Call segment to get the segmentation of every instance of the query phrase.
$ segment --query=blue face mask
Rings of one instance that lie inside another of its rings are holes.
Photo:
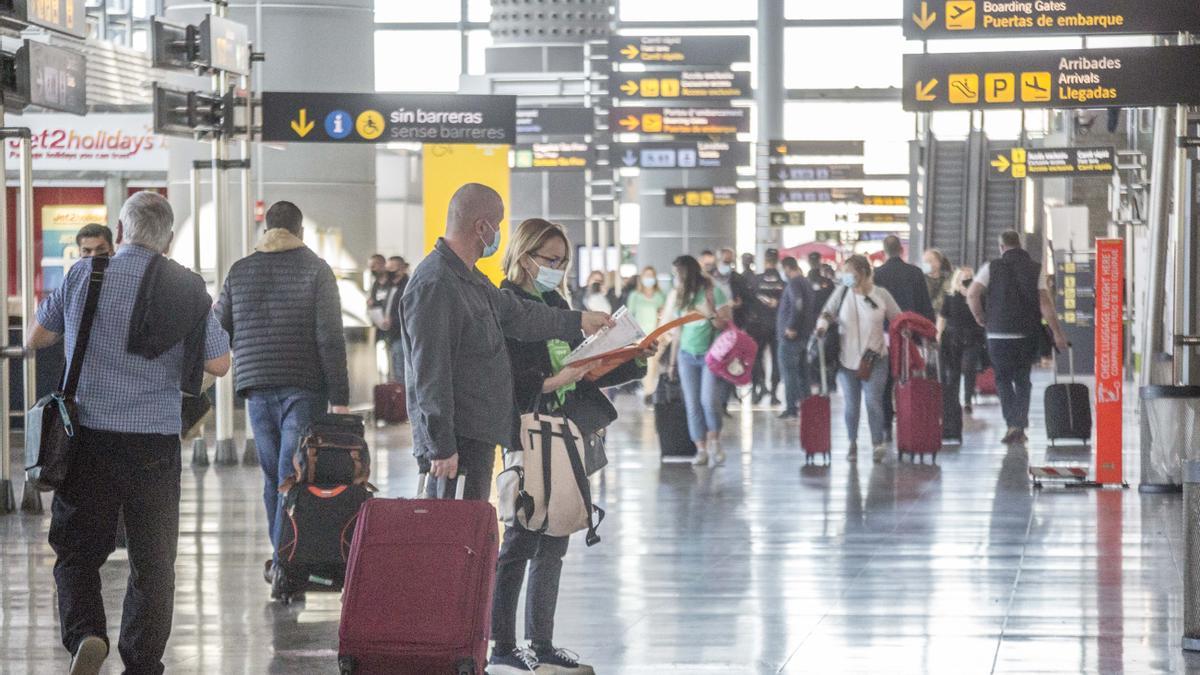
[[[499,248],[501,239],[499,227],[494,228],[494,238],[490,244],[482,239],[482,235],[480,238],[485,245],[480,258],[486,258],[495,254]],[[490,223],[487,224],[491,227]]]
[[[841,284],[848,288],[854,287],[856,279],[854,273],[844,272],[839,275],[839,280]]]
[[[534,286],[543,292],[548,292],[559,288],[565,275],[565,271],[538,265],[538,272],[534,280]]]

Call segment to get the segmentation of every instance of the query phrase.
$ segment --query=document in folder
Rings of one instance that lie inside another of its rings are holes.
[[[585,378],[593,381],[631,360],[650,347],[665,334],[685,324],[705,319],[703,315],[697,312],[693,312],[661,325],[647,336],[623,308],[613,315],[616,326],[601,331],[587,340],[569,355],[564,365],[573,366],[593,365]]]

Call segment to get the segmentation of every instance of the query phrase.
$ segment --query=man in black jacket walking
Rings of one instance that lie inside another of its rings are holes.
[[[900,239],[894,235],[889,235],[884,241],[884,250],[889,259],[874,272],[874,283],[885,289],[891,294],[902,311],[919,313],[931,321],[935,321],[935,316],[922,269],[903,260],[904,249]],[[894,383],[889,370],[884,396],[884,420],[886,436],[890,441],[892,435],[892,421],[894,417],[894,408],[892,394]]]
[[[302,432],[315,415],[325,412],[328,403],[334,412],[347,413],[349,392],[346,354],[337,281],[329,265],[303,244],[302,212],[292,203],[280,201],[271,206],[266,215],[266,229],[253,254],[233,264],[220,295],[216,313],[233,342],[236,390],[247,399],[247,408],[264,477],[263,495],[272,547],[277,543],[277,526],[282,520],[282,502],[276,489],[293,472],[292,459]],[[267,563],[267,577],[271,572],[271,561]]]

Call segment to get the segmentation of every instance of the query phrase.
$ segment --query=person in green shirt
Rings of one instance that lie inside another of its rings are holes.
[[[651,333],[660,323],[663,310],[667,300],[666,295],[659,287],[658,276],[655,268],[648,266],[643,269],[637,283],[637,288],[630,294],[626,303],[627,308],[634,320],[646,334]],[[648,365],[647,374],[641,383],[646,405],[650,405],[658,380],[658,359],[651,359]]]
[[[730,385],[715,375],[706,365],[705,356],[716,337],[730,322],[730,311],[725,293],[703,272],[697,259],[689,255],[683,255],[673,261],[676,276],[671,310],[675,318],[695,311],[705,316],[707,320],[691,322],[678,329],[673,361],[674,371],[680,382],[688,417],[689,433],[698,450],[693,463],[699,466],[708,465],[710,454],[715,465],[723,464],[726,457],[720,442],[726,389]]]

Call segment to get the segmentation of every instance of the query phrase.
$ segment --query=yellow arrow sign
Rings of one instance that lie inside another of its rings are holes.
[[[1010,166],[1010,162],[1004,154],[1000,154],[990,163],[999,173],[1006,173]]]
[[[631,96],[637,93],[639,87],[637,83],[631,80],[626,80],[620,87],[621,91],[627,95]]]
[[[938,83],[938,79],[934,78],[925,83],[918,81],[915,85],[916,93],[916,100],[921,101],[932,101],[936,99],[936,95],[932,91]]]
[[[300,138],[304,138],[307,134],[311,132],[315,125],[315,122],[307,119],[307,110],[303,108],[299,110],[298,120],[292,120],[290,124],[291,128]]]
[[[780,145],[776,146],[776,151],[781,155],[786,155],[787,153],[788,147],[785,143]]]
[[[619,121],[619,124],[628,131],[634,131],[639,127],[640,123],[638,118],[632,114]]]
[[[626,46],[620,50],[620,54],[631,60],[637,57],[640,52],[636,46],[631,44]]]
[[[925,1],[921,1],[921,13],[919,17],[916,13],[911,15],[917,26],[923,30],[927,30],[935,21],[937,17],[937,12],[931,13],[928,10],[928,3]]]

